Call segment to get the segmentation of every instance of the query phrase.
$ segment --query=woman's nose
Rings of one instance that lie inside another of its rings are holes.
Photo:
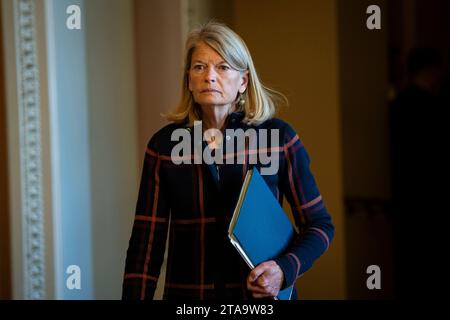
[[[215,70],[214,67],[208,67],[205,74],[205,80],[208,82],[214,82],[216,81],[216,77],[217,75]]]

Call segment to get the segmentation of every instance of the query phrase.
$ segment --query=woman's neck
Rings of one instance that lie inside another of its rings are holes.
[[[233,105],[228,107],[224,106],[202,106],[202,118],[204,131],[212,128],[220,130],[223,130],[228,115],[235,109]]]

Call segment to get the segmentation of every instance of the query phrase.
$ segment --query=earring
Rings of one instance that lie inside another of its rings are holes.
[[[245,103],[244,95],[241,93],[239,97],[239,99],[238,103],[240,107],[243,107]]]

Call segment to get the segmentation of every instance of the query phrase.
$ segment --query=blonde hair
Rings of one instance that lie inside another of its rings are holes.
[[[266,87],[261,83],[256,72],[249,50],[239,35],[238,35],[224,24],[212,21],[190,32],[187,39],[185,48],[186,52],[183,78],[181,99],[175,111],[167,114],[163,115],[167,120],[179,123],[187,121],[191,126],[195,120],[201,120],[201,108],[194,100],[192,94],[189,89],[189,71],[191,67],[191,58],[196,45],[202,42],[206,44],[219,53],[220,56],[233,68],[244,73],[248,69],[248,83],[246,91],[241,96],[246,101],[242,104],[236,104],[236,111],[243,111],[245,116],[243,120],[250,124],[259,124],[273,117],[277,107],[277,102],[284,101],[287,105],[287,98],[282,94]]]

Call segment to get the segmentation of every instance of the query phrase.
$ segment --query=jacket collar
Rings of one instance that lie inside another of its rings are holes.
[[[245,115],[243,111],[238,111],[230,113],[227,117],[227,128],[231,126],[231,127],[235,127],[236,126],[244,119]],[[183,127],[188,129],[193,130],[193,125],[189,125],[189,122],[187,121],[183,123]]]

